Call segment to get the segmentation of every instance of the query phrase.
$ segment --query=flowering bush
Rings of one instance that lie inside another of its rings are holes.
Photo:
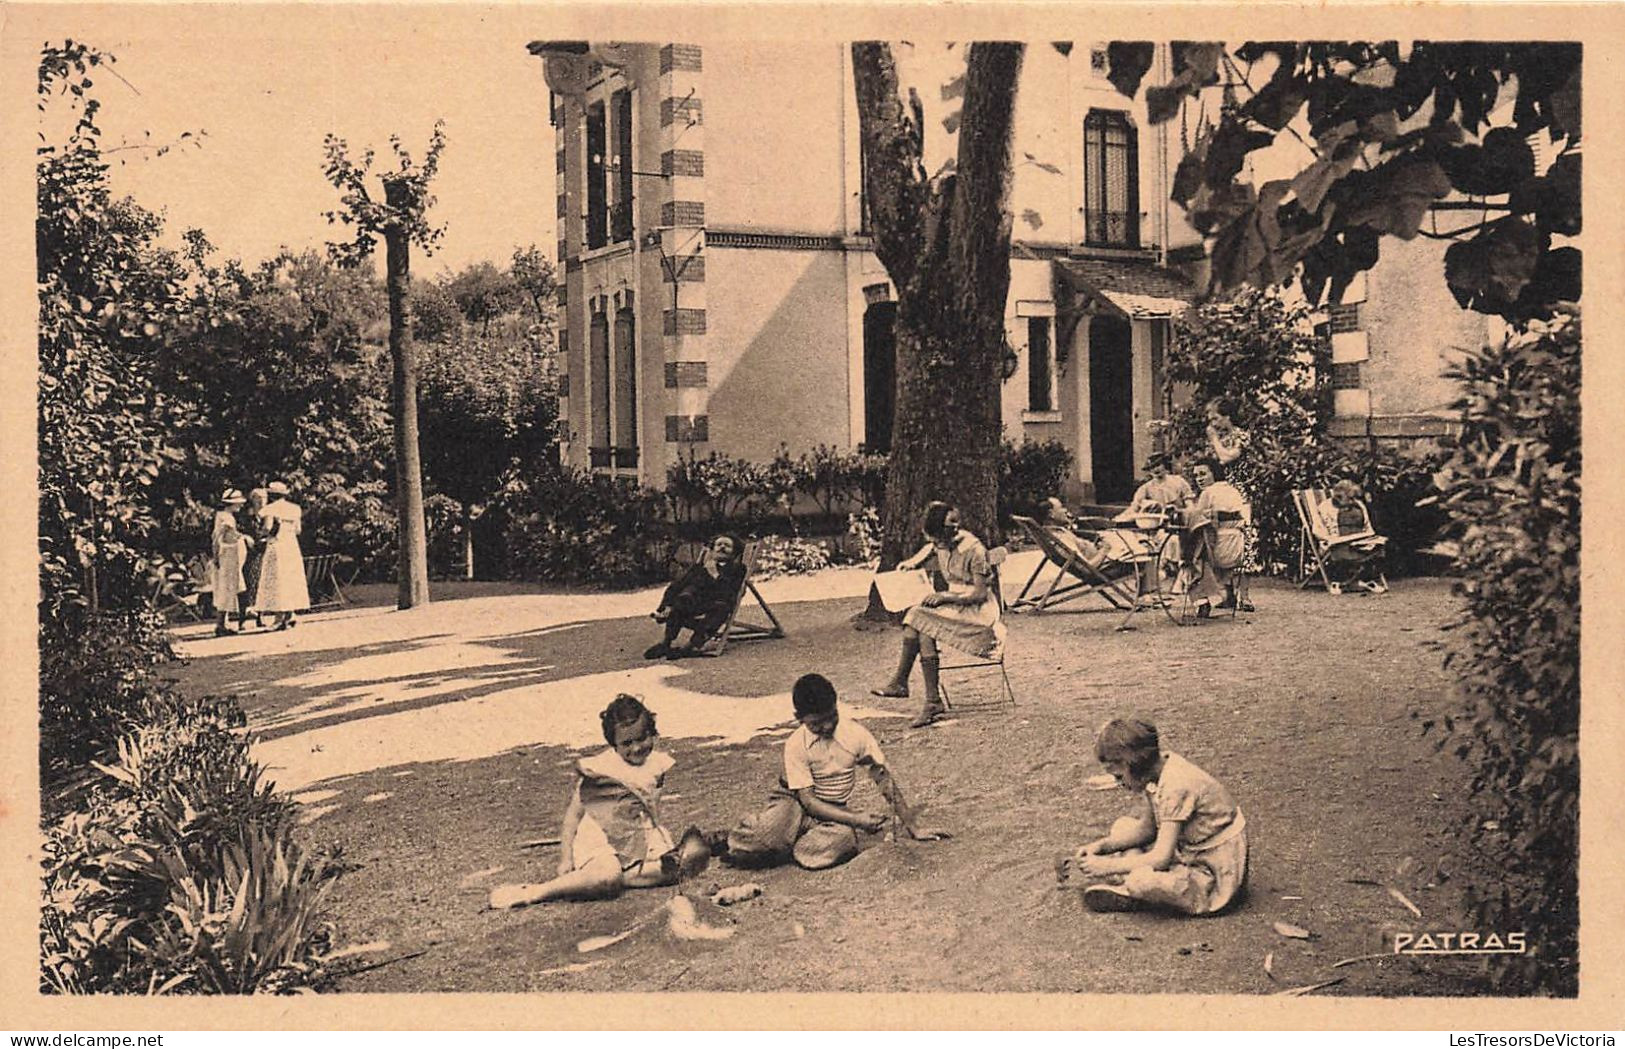
[[[827,547],[820,542],[795,537],[773,536],[769,535],[760,540],[757,549],[755,577],[760,578],[770,578],[777,575],[794,575],[811,573],[830,566],[831,560]]]
[[[1464,837],[1483,859],[1481,874],[1469,876],[1467,899],[1476,928],[1525,930],[1534,949],[1528,954],[1499,957],[1499,982],[1507,989],[1575,995],[1578,987],[1579,707],[1581,456],[1579,402],[1581,359],[1580,316],[1567,311],[1467,360],[1455,374],[1465,387],[1457,404],[1465,427],[1455,452],[1438,476],[1465,605],[1448,665],[1458,670],[1465,705],[1458,714],[1424,722],[1424,729],[1443,728],[1441,743],[1473,763],[1472,816]]]

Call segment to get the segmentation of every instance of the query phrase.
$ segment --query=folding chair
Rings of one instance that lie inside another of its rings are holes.
[[[786,637],[786,633],[773,611],[751,580],[757,561],[757,543],[753,541],[746,544],[742,557],[745,573],[728,619],[714,639],[706,644],[711,656],[722,656],[730,640],[745,641]],[[740,611],[747,593],[753,598],[771,625],[766,625],[740,620]]]
[[[1113,579],[1061,544],[1047,529],[1032,518],[1012,515],[1012,519],[1043,552],[1044,557],[1010,606],[1012,611],[1041,611],[1077,597],[1097,594],[1114,608],[1121,610],[1132,607],[1136,595],[1124,584],[1134,579],[1132,568],[1126,577]],[[1053,567],[1056,573],[1041,594],[1030,596],[1040,586],[1039,579],[1044,570]]]
[[[1003,546],[987,551],[993,577],[991,583],[1001,615],[995,626],[999,641],[996,658],[977,659],[955,664],[939,663],[939,695],[944,707],[951,712],[957,706],[951,699],[945,679],[948,673],[983,668],[996,667],[1000,672],[1002,684],[1002,700],[1007,700],[1010,706],[1015,707],[1016,701],[1005,665],[1007,641],[1002,615],[1006,608],[1001,586],[1000,566],[1008,559],[1009,550]],[[960,703],[956,709],[967,709],[966,705]]]
[[[1368,550],[1358,546],[1352,547],[1366,556],[1350,564],[1357,569],[1378,559],[1387,540],[1374,532],[1352,536],[1332,536],[1320,511],[1330,497],[1325,489],[1292,490],[1292,499],[1300,520],[1298,572],[1300,589],[1309,587],[1317,578],[1329,592],[1335,581],[1327,565],[1327,555],[1336,546],[1367,542],[1373,546]],[[1388,583],[1384,572],[1379,567],[1378,580],[1385,589]]]
[[[336,577],[336,571],[340,554],[321,554],[303,557],[308,592],[312,602],[309,611],[322,611],[345,607],[348,601]]]
[[[204,622],[208,619],[202,606],[202,597],[205,592],[197,586],[193,576],[180,567],[169,567],[156,581],[150,598],[152,607],[160,614],[168,618],[184,617],[196,622]]]

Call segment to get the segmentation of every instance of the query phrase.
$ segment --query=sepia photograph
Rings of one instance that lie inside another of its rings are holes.
[[[5,842],[25,863],[5,902],[38,950],[8,971],[29,1015],[67,1015],[81,995],[113,1006],[215,996],[337,1001],[320,1026],[390,1026],[380,994],[431,1010],[460,993],[521,993],[547,1010],[504,1014],[517,1026],[624,1027],[584,995],[676,995],[691,1027],[1227,1026],[1270,996],[1430,1026],[1419,1005],[1586,1004],[1619,981],[1592,931],[1617,927],[1618,840],[1581,832],[1583,751],[1588,816],[1615,820],[1619,718],[1581,740],[1582,289],[1618,243],[1617,214],[1582,225],[1582,91],[1618,44],[1617,19],[1483,20],[1462,9],[1246,13],[1074,5],[853,10],[850,20],[798,6],[7,5],[7,89],[38,79],[6,133],[15,184],[33,192],[33,294],[18,240],[11,464],[21,510],[4,543],[19,573]],[[823,1018],[751,1006],[766,991],[837,1002]],[[1585,661],[1594,705],[1619,695],[1607,645]],[[1105,1015],[1078,1009],[1095,995],[1175,997]],[[1589,426],[1617,424],[1588,357]],[[480,1026],[496,1014],[471,1005],[425,1026]],[[1057,1011],[977,1013],[1018,992]],[[841,1011],[859,993],[901,1003],[890,1015]]]

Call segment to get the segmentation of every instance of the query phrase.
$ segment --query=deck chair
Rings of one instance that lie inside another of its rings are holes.
[[[786,637],[786,633],[773,611],[754,584],[751,578],[755,571],[757,562],[758,544],[753,541],[746,543],[742,558],[746,570],[728,619],[714,638],[708,641],[705,647],[710,656],[721,656],[730,641],[746,641]],[[765,615],[769,625],[750,622],[740,618],[741,609],[747,595],[754,599],[761,613]]]
[[[1120,610],[1130,608],[1136,596],[1128,587],[1134,585],[1132,571],[1125,577],[1114,579],[1063,546],[1047,529],[1032,518],[1012,515],[1012,519],[1045,555],[1010,607],[1012,611],[1041,611],[1075,598],[1096,593],[1112,607]],[[1056,572],[1046,587],[1039,582],[1045,568],[1053,568]]]
[[[198,576],[182,567],[169,566],[156,581],[151,596],[152,607],[167,619],[206,622],[209,617],[203,599],[209,592],[200,585]]]
[[[319,554],[303,558],[309,596],[312,602],[309,611],[322,611],[345,607],[349,602],[338,581],[336,574],[340,554]]]
[[[1003,596],[1000,575],[1000,566],[1007,560],[1009,551],[1002,545],[987,552],[993,575],[991,584],[1001,614],[998,629],[1001,634],[1001,642],[996,658],[974,659],[959,663],[940,663],[938,668],[939,682],[939,696],[944,707],[950,712],[959,709],[968,709],[968,704],[956,703],[951,699],[946,677],[951,673],[984,668],[997,668],[1001,676],[1002,690],[992,705],[1003,705],[1006,701],[1011,708],[1017,704],[1005,665],[1005,659],[1008,648],[1007,637],[1002,636],[1004,632],[1003,615],[1007,608]]]
[[[1317,581],[1329,591],[1335,581],[1327,565],[1327,554],[1336,545],[1350,543],[1350,537],[1332,537],[1320,510],[1331,500],[1326,489],[1302,489],[1291,491],[1292,499],[1300,520],[1298,572],[1300,590]],[[1351,567],[1358,568],[1380,557],[1387,540],[1374,532],[1361,539],[1371,545],[1363,560],[1351,563]],[[1383,586],[1388,586],[1385,574],[1379,568],[1378,579]]]

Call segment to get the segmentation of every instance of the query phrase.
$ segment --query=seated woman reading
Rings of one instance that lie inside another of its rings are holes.
[[[1182,508],[1195,498],[1189,483],[1180,475],[1170,473],[1170,458],[1164,453],[1153,453],[1144,465],[1149,479],[1134,492],[1130,510],[1134,513],[1157,513],[1169,509]]]
[[[1387,588],[1382,579],[1382,563],[1387,539],[1374,533],[1367,506],[1361,498],[1360,487],[1351,479],[1342,479],[1333,486],[1329,501],[1321,505],[1320,512],[1330,543],[1322,558],[1329,572],[1337,572],[1339,567],[1347,566],[1346,578],[1328,583],[1332,593],[1340,593],[1344,585],[1353,585],[1374,593],[1384,593]]]
[[[734,609],[746,572],[743,560],[743,543],[734,535],[720,535],[713,540],[708,555],[689,568],[667,588],[652,618],[664,625],[664,638],[644,653],[645,659],[677,659],[698,654],[703,647],[727,622]],[[686,628],[692,633],[686,646],[674,647],[677,637]]]

